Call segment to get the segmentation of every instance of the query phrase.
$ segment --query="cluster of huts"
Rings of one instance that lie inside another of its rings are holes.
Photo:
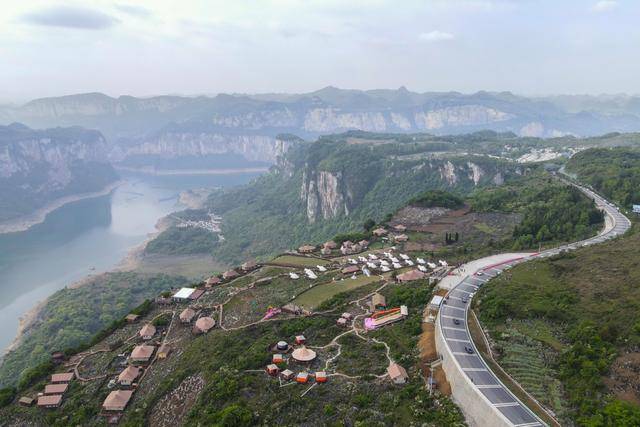
[[[341,272],[345,275],[349,275],[353,276],[362,272],[364,275],[370,275],[372,271],[376,272],[385,273],[393,270],[402,269],[408,267],[414,267],[414,270],[398,275],[396,280],[403,282],[418,280],[425,278],[430,269],[435,270],[439,268],[438,264],[430,262],[420,257],[413,259],[407,254],[401,253],[396,255],[391,249],[380,253],[369,253],[367,256],[361,255],[357,257],[347,259],[348,265],[342,268]],[[440,265],[446,266],[446,262],[440,260]]]
[[[266,373],[274,377],[279,377],[284,381],[290,381],[294,380],[300,384],[305,384],[312,380],[318,383],[322,383],[327,382],[328,376],[325,371],[308,372],[308,368],[312,361],[316,359],[317,355],[315,351],[305,346],[306,342],[306,338],[302,334],[295,337],[296,347],[290,345],[285,341],[280,341],[271,348],[272,353],[272,363],[266,366]],[[288,368],[282,370],[280,366],[288,365],[291,360],[304,368],[296,374],[294,371]]]
[[[49,384],[45,385],[43,392],[38,393],[37,400],[37,406],[43,408],[56,408],[60,406],[66,392],[75,376],[74,372],[65,372],[63,373],[56,373],[51,375]],[[18,403],[25,406],[29,406],[33,404],[34,400],[32,397],[24,396],[19,399]]]
[[[373,236],[379,237],[383,239],[388,239],[394,242],[401,243],[405,242],[409,240],[408,236],[404,233],[406,230],[406,226],[399,224],[392,227],[393,233],[390,235],[388,230],[382,227],[378,227],[372,231]]]
[[[192,329],[193,334],[197,335],[206,333],[210,330],[215,327],[216,323],[212,317],[206,316],[201,316],[195,320]],[[187,307],[180,313],[179,317],[181,324],[186,325],[190,325],[193,321],[197,314],[196,310],[191,307]]]

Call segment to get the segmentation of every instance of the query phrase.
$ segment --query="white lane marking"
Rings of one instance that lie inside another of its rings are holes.
[[[442,326],[442,329],[454,330],[461,331],[465,331],[466,333],[466,329],[464,328],[457,328],[446,326]]]
[[[518,402],[513,401],[515,402],[500,403],[496,403],[492,405],[496,408],[507,407],[521,406],[522,405]]]
[[[487,372],[489,371],[485,368],[462,368],[463,371],[468,372]]]
[[[517,424],[513,427],[527,427],[542,426],[542,424],[541,423],[536,421],[537,422],[533,422]]]
[[[456,319],[460,320],[464,320],[464,318],[460,317],[456,317],[443,314],[441,314],[441,317],[444,318]]]
[[[452,309],[456,309],[464,312],[467,310],[463,308],[462,308],[449,305],[447,305],[446,308]]]
[[[445,340],[449,341],[456,342],[470,343],[470,341],[465,339],[458,339],[445,337]]]
[[[475,386],[479,389],[502,389],[503,387],[502,385],[496,384],[495,385],[491,384],[489,385],[477,385]]]
[[[464,352],[452,352],[453,355],[469,356],[473,356],[477,357],[475,353],[471,353],[471,354]],[[479,357],[478,358],[479,360]]]

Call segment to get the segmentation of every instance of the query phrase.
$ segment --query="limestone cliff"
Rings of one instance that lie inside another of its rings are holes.
[[[0,193],[2,197],[0,204],[0,221],[16,218],[29,213],[58,198],[75,194],[102,190],[107,185],[115,181],[117,177],[111,166],[105,163],[108,146],[104,138],[99,132],[76,128],[60,128],[44,130],[33,130],[20,124],[14,124],[4,127],[0,126]]]
[[[312,223],[319,219],[332,219],[342,215],[349,215],[350,192],[346,190],[341,173],[333,173],[326,171],[312,171],[308,173],[305,169],[302,177],[301,198],[306,205],[307,219]]]
[[[158,156],[166,158],[175,158],[189,156],[195,157],[225,154],[238,154],[250,161],[255,161],[275,163],[278,157],[288,150],[292,142],[280,140],[274,137],[263,135],[225,135],[220,133],[196,132],[167,132],[153,137],[145,138],[141,142],[116,144],[109,154],[109,160],[119,162],[133,156]]]

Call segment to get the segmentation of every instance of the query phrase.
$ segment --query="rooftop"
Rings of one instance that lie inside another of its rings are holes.
[[[195,290],[194,288],[189,288],[183,287],[177,292],[173,295],[174,298],[183,299],[188,299]]]

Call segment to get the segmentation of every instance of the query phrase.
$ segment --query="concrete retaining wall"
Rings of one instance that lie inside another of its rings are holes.
[[[442,360],[442,367],[451,386],[453,400],[462,410],[468,424],[473,427],[511,427],[512,425],[486,398],[473,384],[470,380],[464,373],[451,353],[443,338],[440,326],[440,316],[438,316],[435,329],[436,335],[436,349]]]

